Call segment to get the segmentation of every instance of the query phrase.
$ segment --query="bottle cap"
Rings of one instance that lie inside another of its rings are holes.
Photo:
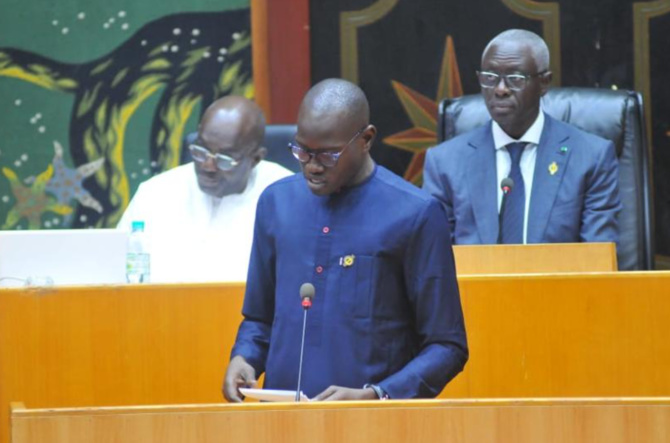
[[[143,232],[144,230],[144,225],[145,227],[144,221],[132,221],[131,226],[131,231],[134,232],[139,231]]]

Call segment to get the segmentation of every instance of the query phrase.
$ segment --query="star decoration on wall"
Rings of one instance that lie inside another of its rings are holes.
[[[47,212],[53,212],[62,215],[67,215],[73,212],[73,208],[67,205],[59,203],[54,197],[46,194],[45,190],[46,184],[53,176],[53,166],[49,165],[47,169],[38,175],[29,186],[24,185],[19,179],[16,173],[11,169],[6,167],[2,168],[3,175],[9,180],[11,189],[16,199],[15,205],[9,210],[4,224],[1,229],[10,229],[17,225],[24,218],[28,218],[28,229],[39,229],[42,215]]]
[[[75,169],[70,168],[65,164],[63,156],[63,146],[58,142],[54,140],[54,147],[55,155],[53,161],[54,175],[46,185],[46,190],[54,195],[60,204],[67,205],[74,199],[82,205],[93,209],[99,213],[103,212],[102,205],[83,186],[83,181],[101,168],[105,160],[101,158],[80,166]]]
[[[426,150],[437,143],[437,125],[438,107],[441,99],[456,97],[463,95],[461,81],[452,36],[446,36],[445,50],[442,62],[437,97],[433,100],[394,80],[391,83],[413,126],[412,128],[391,135],[383,139],[383,142],[389,145],[409,152],[413,154],[411,161],[404,174],[404,178],[418,186],[422,184],[423,169]]]

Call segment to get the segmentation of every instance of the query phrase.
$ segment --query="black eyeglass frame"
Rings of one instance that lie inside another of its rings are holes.
[[[543,76],[549,72],[547,69],[534,74],[515,73],[502,75],[491,71],[476,71],[478,80],[481,87],[487,89],[494,89],[500,82],[502,77],[507,88],[514,91],[521,91],[526,87],[530,79]],[[487,75],[493,77],[493,79],[489,85],[482,81],[482,75]],[[520,85],[514,83],[519,81],[523,83]]]
[[[300,146],[295,140],[295,136],[293,141],[289,142],[288,147],[295,159],[302,164],[308,164],[314,157],[323,167],[335,167],[340,157],[344,152],[368,127],[367,125],[358,131],[354,135],[339,151],[323,151],[319,152]],[[301,154],[307,154],[309,157],[305,160],[300,159]]]

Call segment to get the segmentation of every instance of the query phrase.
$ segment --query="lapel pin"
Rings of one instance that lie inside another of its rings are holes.
[[[355,259],[355,255],[351,254],[340,258],[339,262],[340,266],[345,267],[351,267],[354,263]]]
[[[556,162],[553,162],[549,165],[548,170],[549,172],[552,176],[555,175],[559,168]]]
[[[568,150],[567,146],[562,146],[561,148],[560,146],[559,152],[564,155],[565,154],[566,154]]]

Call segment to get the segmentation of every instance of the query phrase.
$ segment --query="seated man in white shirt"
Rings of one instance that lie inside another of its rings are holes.
[[[263,160],[267,150],[260,145],[264,138],[265,120],[261,109],[253,102],[239,96],[228,96],[214,102],[205,112],[200,123],[196,142],[189,146],[194,162],[177,167],[156,176],[141,184],[122,217],[117,227],[130,231],[132,221],[144,221],[150,249],[152,282],[246,281],[257,201],[265,186],[293,173],[279,165]]]

